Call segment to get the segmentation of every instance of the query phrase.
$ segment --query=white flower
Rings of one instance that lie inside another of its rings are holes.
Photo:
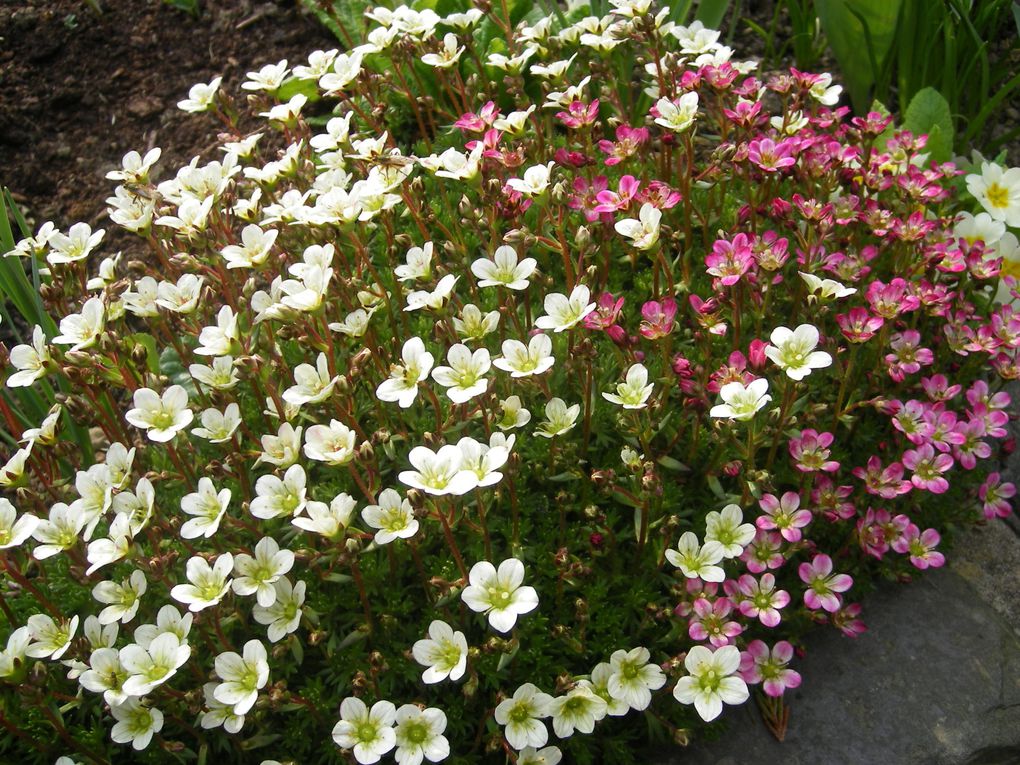
[[[523,749],[527,747],[542,747],[548,742],[548,731],[541,719],[549,716],[552,699],[550,695],[543,692],[532,683],[525,683],[516,689],[512,697],[504,700],[496,707],[494,714],[496,722],[504,727],[504,735],[508,743],[516,749]]]
[[[90,575],[101,568],[126,557],[131,549],[131,534],[129,517],[125,515],[118,515],[110,525],[107,538],[94,539],[88,544],[86,557],[90,565],[86,570],[86,574]]]
[[[559,738],[568,738],[576,731],[590,734],[594,729],[595,723],[605,717],[608,711],[607,703],[593,691],[590,685],[579,684],[565,695],[555,698],[551,701],[549,711],[552,718],[553,728]]]
[[[394,732],[396,745],[394,756],[398,765],[420,765],[424,758],[432,762],[438,762],[449,756],[450,750],[448,740],[441,734],[446,730],[447,720],[446,715],[438,708],[427,708],[423,710],[413,704],[404,704],[396,711]]]
[[[509,455],[509,448],[505,446],[492,446],[481,443],[470,437],[465,437],[458,440],[457,447],[461,452],[463,458],[461,469],[473,472],[477,479],[477,487],[484,487],[494,485],[502,479],[503,474],[497,471],[507,462]]]
[[[620,220],[615,223],[615,230],[620,234],[632,240],[632,245],[638,250],[649,250],[657,244],[660,234],[661,210],[649,203],[644,203],[640,209],[638,219],[629,218]]]
[[[481,561],[473,565],[469,573],[469,586],[462,591],[461,598],[473,611],[486,614],[490,625],[499,632],[509,632],[515,624],[519,615],[528,613],[536,608],[539,602],[536,590],[530,586],[522,586],[525,573],[524,564],[516,558],[510,558],[501,562],[498,569],[487,561]]]
[[[300,455],[303,427],[294,428],[289,422],[284,422],[280,426],[276,435],[263,435],[260,440],[263,450],[255,465],[263,462],[275,465],[281,468],[289,468],[295,463]]]
[[[453,317],[454,328],[458,335],[466,340],[479,340],[498,329],[500,316],[498,311],[494,310],[483,314],[477,306],[469,303],[462,308],[461,315]]]
[[[414,517],[413,509],[409,501],[401,498],[398,492],[389,488],[383,490],[379,495],[379,505],[367,505],[362,512],[362,517],[369,526],[377,530],[375,536],[375,542],[380,545],[387,544],[398,538],[408,539],[418,532],[419,523]]]
[[[425,243],[420,247],[411,247],[406,254],[405,264],[397,266],[394,272],[399,281],[413,281],[429,279],[431,275],[431,265],[433,257],[434,244],[430,241]]]
[[[131,424],[145,431],[150,440],[156,442],[166,442],[172,440],[178,433],[189,425],[193,418],[193,412],[188,408],[188,394],[181,385],[171,385],[161,396],[152,389],[142,388],[136,390],[133,397],[134,408],[125,413],[125,419]]]
[[[522,427],[532,420],[530,411],[523,407],[520,397],[516,395],[512,395],[505,399],[500,401],[501,417],[496,424],[499,429],[503,431],[507,431]]]
[[[562,751],[556,746],[548,746],[538,750],[533,747],[527,747],[519,752],[517,760],[517,765],[558,765],[562,758]]]
[[[12,631],[8,637],[5,649],[0,652],[0,678],[10,677],[24,663],[27,648],[31,640],[31,631],[29,626],[25,625]]]
[[[315,425],[308,428],[306,432],[304,452],[309,459],[324,462],[329,465],[340,466],[349,462],[355,457],[356,433],[338,420],[331,420],[329,425]]]
[[[320,353],[317,358],[316,367],[309,364],[299,364],[294,371],[295,385],[284,391],[283,400],[298,407],[308,403],[319,403],[330,396],[336,383],[339,378],[330,376],[327,359],[325,353]]]
[[[762,377],[754,380],[746,386],[738,381],[727,383],[720,388],[720,396],[725,403],[711,407],[710,416],[745,421],[749,420],[772,399],[767,393],[768,387],[768,381]]]
[[[129,696],[144,696],[170,679],[188,659],[191,653],[190,646],[172,633],[166,632],[157,636],[145,647],[135,644],[128,645],[120,650],[120,661],[129,676],[123,685],[123,692]]]
[[[58,502],[52,505],[47,519],[41,519],[31,534],[41,544],[33,549],[33,556],[38,560],[49,558],[77,544],[79,536],[88,521],[80,504],[76,503],[70,507],[64,503]]]
[[[298,93],[290,98],[290,100],[285,103],[275,105],[266,112],[259,113],[259,116],[271,121],[275,121],[287,124],[293,124],[300,115],[301,111],[308,100],[304,94]]]
[[[601,662],[594,667],[590,674],[590,680],[581,680],[578,684],[588,686],[590,690],[602,699],[606,704],[606,714],[615,717],[626,715],[630,710],[629,705],[623,699],[613,696],[609,690],[609,680],[613,673],[613,668],[609,663]]]
[[[51,251],[47,256],[47,262],[51,265],[58,265],[70,263],[85,259],[103,239],[105,231],[101,229],[93,233],[91,228],[88,224],[79,222],[74,224],[65,235],[57,230],[50,237],[48,243]]]
[[[207,711],[203,712],[200,724],[203,729],[210,729],[222,726],[227,733],[237,733],[243,728],[244,720],[244,715],[235,715],[233,706],[219,701],[215,698],[214,693],[218,683],[212,682],[203,685],[204,700]]]
[[[424,342],[418,337],[412,337],[404,343],[401,354],[403,365],[391,365],[389,378],[381,383],[376,390],[376,395],[379,400],[389,402],[397,401],[401,408],[409,408],[417,396],[418,384],[427,379],[434,363],[434,356],[425,349]]]
[[[25,647],[25,655],[32,658],[57,660],[67,651],[79,624],[79,616],[74,616],[69,620],[63,619],[58,622],[48,615],[36,614],[28,617],[27,624],[32,642]]]
[[[606,400],[621,406],[626,409],[641,409],[647,406],[647,401],[655,385],[647,383],[648,371],[642,364],[634,364],[629,369],[626,376],[626,381],[617,385],[617,390],[615,394],[605,392],[601,394]]]
[[[274,583],[275,599],[271,606],[266,607],[257,602],[252,611],[252,615],[256,622],[268,627],[268,639],[274,643],[297,630],[302,616],[302,606],[305,599],[306,585],[303,580],[292,586],[288,578],[282,577]]]
[[[190,88],[188,98],[177,103],[177,107],[181,110],[193,113],[197,113],[206,111],[212,107],[214,100],[222,79],[218,75],[210,83],[206,84],[199,83],[194,85]]]
[[[207,476],[199,479],[197,492],[187,494],[181,500],[181,510],[192,517],[180,527],[180,534],[183,539],[194,539],[200,537],[210,538],[216,532],[229,504],[231,496],[231,490],[227,488],[217,491],[212,481]]]
[[[448,494],[462,495],[477,487],[477,476],[469,470],[462,469],[463,454],[456,445],[444,445],[436,453],[424,445],[412,448],[408,458],[415,470],[406,470],[399,473],[398,480],[407,485],[433,495],[439,496]]]
[[[678,680],[673,692],[674,696],[680,703],[689,704],[693,703],[700,716],[707,722],[718,717],[724,704],[740,704],[748,699],[749,693],[745,681],[736,676],[740,663],[740,652],[736,646],[725,646],[713,651],[704,646],[698,645],[691,648],[685,659],[685,667],[690,674]]]
[[[223,413],[214,408],[203,410],[200,415],[201,427],[193,429],[191,433],[196,436],[207,439],[212,443],[223,443],[230,440],[241,423],[240,409],[237,403],[229,403]]]
[[[280,548],[278,543],[271,537],[263,537],[255,546],[253,556],[241,552],[234,556],[234,568],[235,578],[232,584],[233,592],[243,596],[255,594],[258,605],[267,608],[275,603],[276,591],[273,585],[293,567],[295,556],[291,550]]]
[[[111,732],[111,737],[114,742],[123,744],[130,743],[136,751],[144,750],[150,743],[153,735],[163,729],[164,716],[158,709],[143,706],[141,699],[129,698],[122,704],[111,707],[111,713],[117,721]]]
[[[517,178],[512,178],[507,181],[507,186],[525,196],[532,197],[541,196],[549,186],[551,172],[555,162],[550,162],[543,165],[535,165],[528,168],[524,173],[523,179]]]
[[[18,517],[17,510],[8,499],[0,497],[0,550],[4,550],[18,547],[30,537],[40,523],[40,519],[33,514],[25,513]]]
[[[60,334],[51,341],[55,344],[60,345],[71,345],[70,351],[77,351],[92,347],[105,328],[106,316],[106,307],[100,298],[94,297],[88,299],[82,307],[81,314],[71,314],[61,319],[59,326]]]
[[[458,39],[454,33],[447,33],[443,39],[443,46],[438,53],[432,53],[426,54],[421,57],[422,62],[432,67],[444,69],[449,68],[458,62],[465,48],[462,46],[458,47]]]
[[[821,278],[809,273],[803,272],[798,272],[801,277],[808,287],[810,298],[814,298],[817,294],[818,299],[824,301],[834,299],[840,299],[856,293],[858,289],[845,287],[842,283],[828,278]]]
[[[608,680],[608,690],[613,697],[623,700],[630,708],[641,711],[647,708],[651,701],[651,691],[660,689],[666,683],[666,677],[659,666],[650,662],[650,653],[645,647],[637,647],[628,652],[621,649],[614,652],[610,659],[611,673]]]
[[[304,509],[306,502],[306,475],[302,466],[296,464],[288,468],[282,480],[274,475],[266,475],[259,478],[256,483],[256,498],[251,502],[250,511],[253,516],[266,520],[286,515],[295,516]]]
[[[703,546],[699,545],[697,537],[693,532],[688,531],[681,535],[677,545],[677,550],[669,549],[665,550],[665,557],[671,564],[680,569],[687,578],[700,579],[706,582],[722,582],[725,578],[725,573],[722,567],[718,565],[724,558],[725,549],[723,545],[716,541],[707,541]]]
[[[21,448],[14,452],[0,469],[0,487],[9,488],[19,486],[23,481],[26,465],[33,446],[31,442],[27,447]]]
[[[812,84],[809,91],[812,97],[820,103],[826,106],[833,106],[838,103],[840,95],[842,92],[842,86],[838,85],[832,85],[832,75],[828,73],[823,73],[818,75],[818,79]]]
[[[123,156],[120,170],[109,171],[105,177],[110,180],[138,184],[146,182],[148,178],[148,172],[161,156],[161,150],[158,146],[149,150],[143,158],[137,151],[130,151]]]
[[[418,160],[420,164],[433,171],[437,177],[447,178],[454,180],[469,181],[477,177],[479,173],[483,147],[480,141],[478,146],[467,155],[452,148],[448,149],[438,156],[434,155],[426,159]]]
[[[699,97],[697,92],[690,92],[683,95],[675,102],[665,98],[660,98],[655,105],[660,116],[655,119],[655,123],[675,133],[680,133],[689,129],[693,124],[697,116],[699,103]]]
[[[537,106],[533,105],[526,110],[515,111],[508,114],[504,117],[499,117],[493,122],[492,127],[500,132],[512,135],[519,135],[523,133],[527,125],[527,120],[535,110]]]
[[[412,648],[412,653],[416,661],[427,668],[421,677],[426,684],[438,683],[448,678],[452,681],[457,681],[465,674],[468,646],[464,633],[453,630],[451,626],[442,620],[433,620],[428,627],[428,638],[416,641]]]
[[[485,258],[480,258],[474,261],[471,266],[471,271],[479,280],[478,287],[504,286],[509,289],[518,291],[526,289],[529,284],[529,279],[536,269],[537,261],[533,258],[526,258],[518,262],[517,254],[514,248],[506,244],[497,248],[491,259]]]
[[[47,415],[37,427],[24,429],[19,443],[29,444],[29,450],[35,444],[51,446],[57,442],[57,430],[63,410],[62,404],[56,403],[50,409]]]
[[[722,546],[724,558],[736,558],[740,556],[745,548],[753,539],[755,535],[755,525],[748,523],[743,523],[743,516],[740,507],[735,504],[728,504],[721,512],[713,511],[708,513],[706,517],[706,543],[717,542]]]
[[[568,407],[562,399],[555,397],[545,405],[545,412],[546,420],[539,424],[535,431],[536,435],[547,438],[551,438],[566,433],[575,426],[580,410],[580,405],[576,404]]]
[[[1005,169],[996,163],[982,162],[980,174],[971,174],[966,177],[967,189],[980,203],[986,212],[995,220],[1004,222],[1011,227],[1020,227],[1020,168]]]
[[[199,345],[194,351],[197,355],[208,356],[227,356],[234,350],[238,343],[239,337],[238,316],[234,314],[229,305],[223,305],[217,315],[217,326],[209,326],[202,328],[199,338]]]
[[[539,328],[560,332],[572,328],[580,322],[589,314],[595,310],[596,303],[590,301],[590,289],[583,285],[577,285],[571,292],[570,296],[558,293],[553,293],[546,296],[544,300],[544,307],[546,314],[536,319],[535,326]]]
[[[47,366],[52,359],[46,341],[45,334],[40,326],[34,325],[31,345],[17,345],[10,351],[10,360],[13,366],[18,370],[7,378],[6,385],[11,388],[31,386],[34,382],[47,374]]]
[[[103,694],[104,701],[112,707],[123,703],[128,699],[128,695],[123,691],[123,684],[129,676],[129,672],[122,665],[119,652],[115,648],[103,646],[93,651],[89,659],[89,668],[82,673],[78,679],[80,685],[91,692]]]
[[[328,506],[325,502],[309,501],[306,506],[308,517],[299,516],[292,519],[292,524],[300,529],[334,539],[340,539],[352,520],[356,504],[353,498],[345,493],[341,493],[332,500]]]
[[[347,697],[342,702],[340,708],[341,718],[333,728],[332,735],[336,744],[345,749],[352,749],[356,760],[363,765],[370,765],[377,762],[395,747],[396,739],[393,725],[396,719],[396,709],[392,703],[384,700],[375,702],[370,711],[361,699],[354,697]]]
[[[156,305],[172,312],[185,315],[193,312],[197,307],[204,283],[204,278],[190,273],[185,273],[175,282],[163,281],[158,284],[157,291]]]
[[[794,331],[781,326],[773,330],[770,336],[771,344],[764,349],[765,355],[784,370],[791,379],[799,381],[810,374],[812,370],[827,367],[832,364],[832,357],[827,353],[814,350],[819,341],[819,333],[816,327],[809,324],[801,324]]]
[[[175,635],[180,643],[184,643],[187,639],[194,620],[193,614],[189,613],[181,614],[175,606],[167,604],[160,608],[155,624],[145,624],[138,627],[133,634],[134,642],[146,649],[159,635],[167,633]]]
[[[250,91],[275,91],[281,86],[288,73],[288,63],[285,59],[273,64],[267,64],[257,71],[248,72],[246,81],[242,83],[241,88]]]
[[[463,403],[486,391],[489,382],[484,376],[491,366],[489,351],[482,347],[473,352],[465,345],[459,343],[452,346],[447,353],[448,366],[439,366],[432,370],[431,376],[438,383],[447,388],[447,394],[454,403]]]
[[[353,51],[351,54],[341,53],[334,59],[332,72],[328,72],[320,77],[318,84],[326,95],[337,95],[360,74],[362,67],[362,53]]]
[[[123,516],[129,524],[129,532],[133,535],[137,534],[148,524],[153,512],[155,500],[155,493],[154,488],[149,480],[143,477],[139,479],[133,491],[122,489],[117,495],[112,498],[112,506],[115,513],[119,516]],[[112,480],[108,480],[95,487],[97,492],[113,486]],[[86,539],[92,533],[86,528]],[[110,477],[108,472],[105,477]]]
[[[136,569],[131,575],[129,579],[119,583],[107,580],[101,581],[93,588],[92,593],[94,599],[101,603],[108,604],[98,616],[98,620],[101,625],[107,625],[118,621],[125,624],[131,621],[137,613],[141,596],[147,591],[147,581],[144,573]]]
[[[329,324],[329,329],[333,331],[339,332],[350,337],[359,338],[363,336],[367,330],[371,314],[363,309],[359,308],[347,314],[343,322],[333,322]]]
[[[431,310],[438,310],[443,306],[452,293],[459,276],[449,274],[441,278],[433,291],[419,290],[410,292],[407,296],[407,303],[403,310],[409,312],[427,308]]]
[[[214,698],[222,703],[233,705],[234,715],[244,715],[249,711],[257,699],[259,690],[265,686],[269,677],[269,668],[266,649],[260,641],[255,639],[245,642],[241,656],[235,652],[225,652],[218,655],[215,660],[216,673],[222,681],[213,692]]]
[[[188,239],[193,239],[206,230],[208,223],[208,217],[215,199],[212,195],[201,200],[189,197],[181,202],[178,207],[176,216],[166,215],[157,218],[155,224],[173,229]]]
[[[537,334],[532,336],[527,346],[518,340],[510,339],[502,343],[502,357],[495,359],[492,363],[497,368],[510,373],[512,378],[520,378],[544,373],[554,365],[555,358],[552,354],[552,341],[546,334]]]
[[[188,606],[190,611],[197,612],[219,603],[230,588],[231,583],[229,577],[233,567],[233,555],[229,552],[218,555],[212,567],[203,557],[193,556],[186,563],[186,575],[189,583],[175,585],[171,590],[171,596],[177,601]]]

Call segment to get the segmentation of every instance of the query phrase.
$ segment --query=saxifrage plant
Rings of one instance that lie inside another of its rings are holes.
[[[923,137],[889,130],[891,119],[877,113],[847,121],[830,76],[792,72],[760,79],[701,25],[677,26],[642,0],[615,0],[611,14],[518,26],[501,10],[372,9],[367,43],[346,53],[318,51],[298,67],[279,62],[247,75],[244,105],[215,82],[195,86],[179,107],[223,120],[222,156],[196,160],[156,183],[159,151],[125,156],[109,206],[112,223],[139,236],[119,255],[99,256],[111,238],[80,223],[63,233],[47,226],[8,253],[40,267],[42,303],[60,326],[10,350],[7,388],[64,380],[70,391],[1,468],[0,555],[12,595],[0,602],[11,629],[1,656],[3,751],[36,762],[169,761],[418,762],[630,762],[649,738],[682,741],[754,692],[778,735],[785,723],[784,691],[801,683],[794,658],[805,630],[826,623],[853,637],[864,629],[857,597],[877,576],[901,577],[944,563],[940,536],[962,524],[1009,513],[1014,488],[995,471],[1009,416],[1001,381],[1019,377],[1020,318],[1014,312],[1020,172],[988,163],[965,180],[973,199],[963,206],[948,187],[956,169],[927,162]],[[90,429],[102,460],[81,465],[59,413]],[[482,44],[474,33],[485,18],[504,32]],[[445,99],[421,95],[426,78]]]

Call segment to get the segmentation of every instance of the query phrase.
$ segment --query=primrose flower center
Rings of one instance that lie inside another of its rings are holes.
[[[359,742],[366,745],[370,745],[376,741],[379,736],[379,728],[371,722],[364,722],[357,726],[356,731],[356,735]]]
[[[698,679],[698,687],[704,692],[713,692],[717,690],[722,679],[717,670],[713,668],[709,668],[702,673]]]
[[[198,592],[201,598],[208,601],[214,600],[219,597],[221,588],[218,584],[214,582],[205,584],[198,588]]]
[[[509,719],[514,722],[520,724],[525,722],[531,718],[531,711],[527,705],[522,704],[514,707],[509,715]]]
[[[293,492],[289,492],[280,498],[280,507],[287,512],[293,512],[298,507],[300,500],[298,496]]]
[[[1009,190],[996,182],[988,186],[985,193],[988,201],[990,205],[996,208],[1007,208],[1009,205]]]
[[[497,608],[502,608],[509,604],[511,600],[511,594],[508,590],[495,587],[489,587],[488,591],[492,605]]]
[[[173,414],[164,410],[162,410],[153,416],[151,421],[154,428],[164,430],[173,426],[174,422],[174,418]]]

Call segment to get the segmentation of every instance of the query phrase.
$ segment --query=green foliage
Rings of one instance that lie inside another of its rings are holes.
[[[177,9],[188,14],[194,18],[198,18],[201,13],[201,0],[162,0],[165,4]]]
[[[928,87],[917,92],[911,101],[903,118],[903,127],[916,135],[928,135],[926,147],[929,153],[929,160],[940,163],[948,161],[952,158],[953,140],[953,129],[952,116],[948,102],[939,92],[932,87]]]

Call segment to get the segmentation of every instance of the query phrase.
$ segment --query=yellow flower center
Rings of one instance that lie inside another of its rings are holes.
[[[992,207],[999,208],[1005,208],[1009,206],[1009,189],[996,183],[994,183],[986,188],[986,195],[989,203]]]

